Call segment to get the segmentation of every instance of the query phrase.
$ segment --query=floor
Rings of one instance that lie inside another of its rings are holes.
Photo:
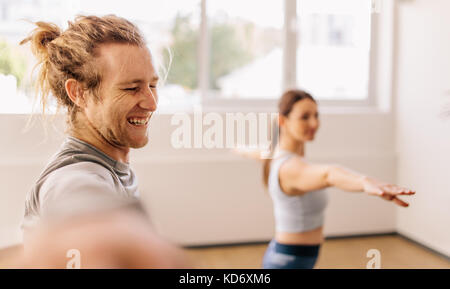
[[[422,247],[399,236],[394,235],[390,236],[384,236],[334,239],[326,240],[322,247],[316,268],[326,269],[331,268],[349,268],[364,269],[371,258],[366,257],[368,250],[373,249],[377,249],[380,253],[381,258],[380,262],[381,268],[387,269],[406,268],[441,268],[450,269],[450,261]],[[242,269],[261,268],[261,261],[267,245],[263,244],[261,245],[246,245],[219,247],[214,247],[198,249],[185,249],[186,254],[191,261],[192,267],[196,268],[227,269]],[[10,262],[13,258],[21,249],[21,247],[13,247],[7,250],[0,250],[0,268],[11,268],[15,266]]]
[[[380,262],[381,268],[387,269],[410,268],[443,268],[450,269],[450,261],[422,247],[399,236],[386,236],[336,239],[326,240],[322,247],[316,268],[326,269],[333,268],[347,268],[364,269],[371,258],[366,257],[368,250],[373,249],[377,249],[380,253]],[[261,261],[267,245],[251,245],[220,247],[197,249],[188,249],[186,252],[195,268],[216,268],[241,269],[261,268]]]

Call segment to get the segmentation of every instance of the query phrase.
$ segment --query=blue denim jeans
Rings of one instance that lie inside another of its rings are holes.
[[[320,245],[291,245],[281,244],[273,240],[269,244],[269,245],[264,256],[263,263],[263,269],[313,269],[318,257],[319,253]]]

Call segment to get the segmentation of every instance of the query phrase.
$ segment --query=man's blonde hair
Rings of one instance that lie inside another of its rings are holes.
[[[81,83],[84,89],[91,91],[95,97],[102,79],[99,67],[95,63],[95,58],[98,57],[97,49],[101,44],[110,43],[125,43],[140,46],[145,46],[145,40],[138,28],[128,20],[112,15],[102,17],[92,16],[77,16],[73,22],[69,21],[67,30],[63,31],[55,24],[44,22],[35,22],[36,27],[29,36],[20,42],[20,44],[31,43],[32,52],[38,60],[37,66],[39,70],[36,86],[36,94],[41,103],[43,114],[47,110],[49,92],[57,99],[58,107],[67,107],[69,125],[73,125],[76,119],[77,107],[68,96],[65,89],[65,82],[69,79],[74,79]]]

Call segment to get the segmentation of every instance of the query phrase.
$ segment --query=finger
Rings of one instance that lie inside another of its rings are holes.
[[[416,193],[413,191],[405,191],[407,192],[402,192],[397,195],[413,195]]]
[[[396,195],[414,195],[415,193],[416,192],[411,190],[405,189],[403,190],[399,193]]]
[[[403,192],[404,192],[405,195],[414,195],[415,193],[415,191],[404,188]]]
[[[396,190],[400,193],[405,194],[409,194],[413,193],[413,191],[408,189],[409,188],[395,186]]]
[[[391,200],[393,201],[398,205],[404,207],[408,207],[409,205],[408,203],[396,197],[395,197]]]
[[[396,195],[411,195],[415,194],[415,192],[405,188],[397,187],[393,187],[385,190],[388,191],[386,192]]]

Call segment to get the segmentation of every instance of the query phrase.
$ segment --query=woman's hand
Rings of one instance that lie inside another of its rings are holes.
[[[369,193],[367,194],[378,196],[384,199],[390,201],[394,201],[398,205],[403,207],[407,207],[410,205],[397,197],[403,195],[414,195],[416,191],[409,190],[409,189],[390,184],[382,183],[372,179],[364,177],[363,182],[364,192]]]

